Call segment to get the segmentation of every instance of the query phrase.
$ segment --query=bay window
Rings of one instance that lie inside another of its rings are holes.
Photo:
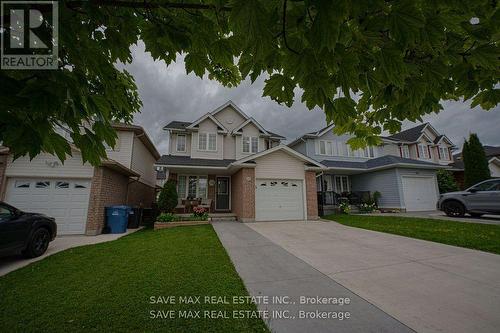
[[[340,194],[346,192],[350,192],[349,185],[349,181],[348,176],[342,176],[336,175],[335,177],[334,175],[335,185],[335,192]]]

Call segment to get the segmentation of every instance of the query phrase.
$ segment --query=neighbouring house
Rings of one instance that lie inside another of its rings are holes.
[[[439,134],[430,124],[426,123],[388,137],[384,137],[381,145],[353,151],[347,143],[350,136],[346,135],[339,136],[333,133],[334,125],[332,124],[320,130],[308,133],[290,143],[289,147],[321,163],[327,168],[317,178],[317,187],[319,208],[320,212],[326,214],[334,211],[340,203],[341,197],[357,193],[358,198],[378,191],[381,195],[378,202],[380,208],[384,210],[417,211],[435,210],[439,193],[435,171],[446,166],[451,159],[451,151],[454,147],[453,143],[444,135]]]
[[[483,147],[488,161],[488,165],[490,172],[492,178],[500,178],[500,146],[494,146],[484,145]],[[453,162],[449,164],[450,167],[456,180],[459,185],[459,187],[463,189],[464,185],[464,165],[461,152],[453,155]]]
[[[31,160],[27,156],[13,160],[7,148],[0,149],[0,199],[24,211],[44,213],[55,218],[58,225],[58,234],[84,234],[93,235],[101,233],[105,222],[105,207],[110,205],[125,204],[133,206],[151,207],[155,199],[156,181],[155,162],[160,156],[152,142],[142,127],[133,125],[116,124],[112,126],[117,130],[118,138],[114,148],[108,148],[107,157],[98,168],[83,162],[81,154],[74,146],[72,153],[63,164],[53,155],[42,153]]]
[[[316,187],[316,174],[324,168],[320,163],[282,144],[284,137],[266,129],[257,121],[243,112],[237,105],[230,101],[192,122],[172,121],[163,128],[169,133],[170,146],[169,155],[163,155],[155,165],[168,169],[168,178],[176,182],[179,201],[176,211],[180,213],[188,211],[191,199],[197,199],[212,212],[231,213],[241,221],[260,221],[316,219],[318,215]]]

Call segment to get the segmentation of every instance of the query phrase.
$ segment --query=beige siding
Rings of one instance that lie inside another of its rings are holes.
[[[224,109],[220,111],[214,116],[224,127],[230,131],[231,131],[240,125],[245,121],[245,119],[240,113],[236,111],[230,106],[229,106]]]
[[[224,139],[223,146],[223,158],[226,159],[236,159],[236,137],[231,135],[225,135],[223,141]]]
[[[132,150],[134,137],[134,133],[131,131],[118,131],[118,138],[117,143],[113,151],[107,151],[108,158],[112,159],[118,162],[127,167],[131,167],[132,154]]]
[[[391,155],[396,156],[400,156],[400,153],[399,148],[397,144],[393,144],[389,143],[380,146],[376,148],[378,151],[376,157],[378,156]]]
[[[134,140],[132,154],[132,164],[131,169],[135,171],[141,175],[139,181],[151,186],[155,186],[156,178],[154,167],[156,160],[154,156],[150,152],[139,138],[135,137]]]
[[[500,167],[492,162],[490,162],[489,164],[490,174],[491,172],[491,177],[500,177]]]
[[[56,177],[61,178],[65,177],[78,178],[89,178],[93,176],[94,168],[88,163],[83,164],[81,155],[79,152],[73,151],[73,156],[68,158],[63,165],[58,158],[46,153],[41,153],[32,160],[30,161],[29,157],[22,157],[13,161],[12,157],[9,157],[6,172],[7,177],[21,176],[30,177]]]
[[[211,119],[206,119],[199,124],[199,131],[192,134],[191,147],[191,157],[194,158],[217,159],[223,159],[223,135],[219,134],[217,136],[217,151],[202,151],[198,149],[198,132],[204,133],[217,133],[217,126]]]
[[[178,152],[176,148],[177,146],[177,137],[178,133],[173,133],[171,134],[170,139],[169,153],[173,155],[182,156],[190,156],[191,152],[191,136],[190,134],[186,134],[186,152]]]
[[[268,178],[291,179],[304,179],[305,175],[305,171],[304,162],[282,151],[277,151],[266,155],[256,159],[256,165],[255,178]]]

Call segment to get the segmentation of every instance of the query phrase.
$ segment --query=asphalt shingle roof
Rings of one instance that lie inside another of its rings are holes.
[[[235,160],[224,159],[224,160],[201,159],[197,158],[192,158],[187,156],[164,155],[155,163],[161,165],[168,165],[191,166],[195,166],[218,167],[227,167],[231,163],[235,161]]]
[[[484,148],[485,153],[487,157],[498,156],[500,156],[500,146],[491,146],[485,145]]]
[[[391,155],[387,155],[376,158],[371,159],[363,162],[347,161],[338,161],[324,160],[320,162],[322,164],[328,167],[335,168],[352,168],[357,169],[364,170],[397,164],[406,164],[428,166],[439,166],[438,164],[417,160],[409,159]]]
[[[184,129],[192,123],[190,122],[177,121],[173,121],[171,122],[165,126],[164,125],[164,129],[167,128],[180,129]]]
[[[400,132],[390,136],[387,138],[393,139],[412,142],[417,141],[417,140],[420,136],[421,135],[424,128],[427,124],[428,123],[424,123],[422,124],[417,126]]]

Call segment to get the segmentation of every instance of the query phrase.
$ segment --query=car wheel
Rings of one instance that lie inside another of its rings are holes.
[[[50,236],[49,231],[45,228],[39,228],[33,233],[29,243],[26,249],[23,253],[25,257],[30,258],[34,258],[40,256],[45,253],[48,247],[50,240]]]
[[[444,208],[444,212],[445,212],[447,216],[454,217],[463,217],[465,214],[465,208],[460,202],[454,201],[450,201],[445,203]]]
[[[470,215],[474,218],[479,218],[484,214],[478,213],[470,213]]]

